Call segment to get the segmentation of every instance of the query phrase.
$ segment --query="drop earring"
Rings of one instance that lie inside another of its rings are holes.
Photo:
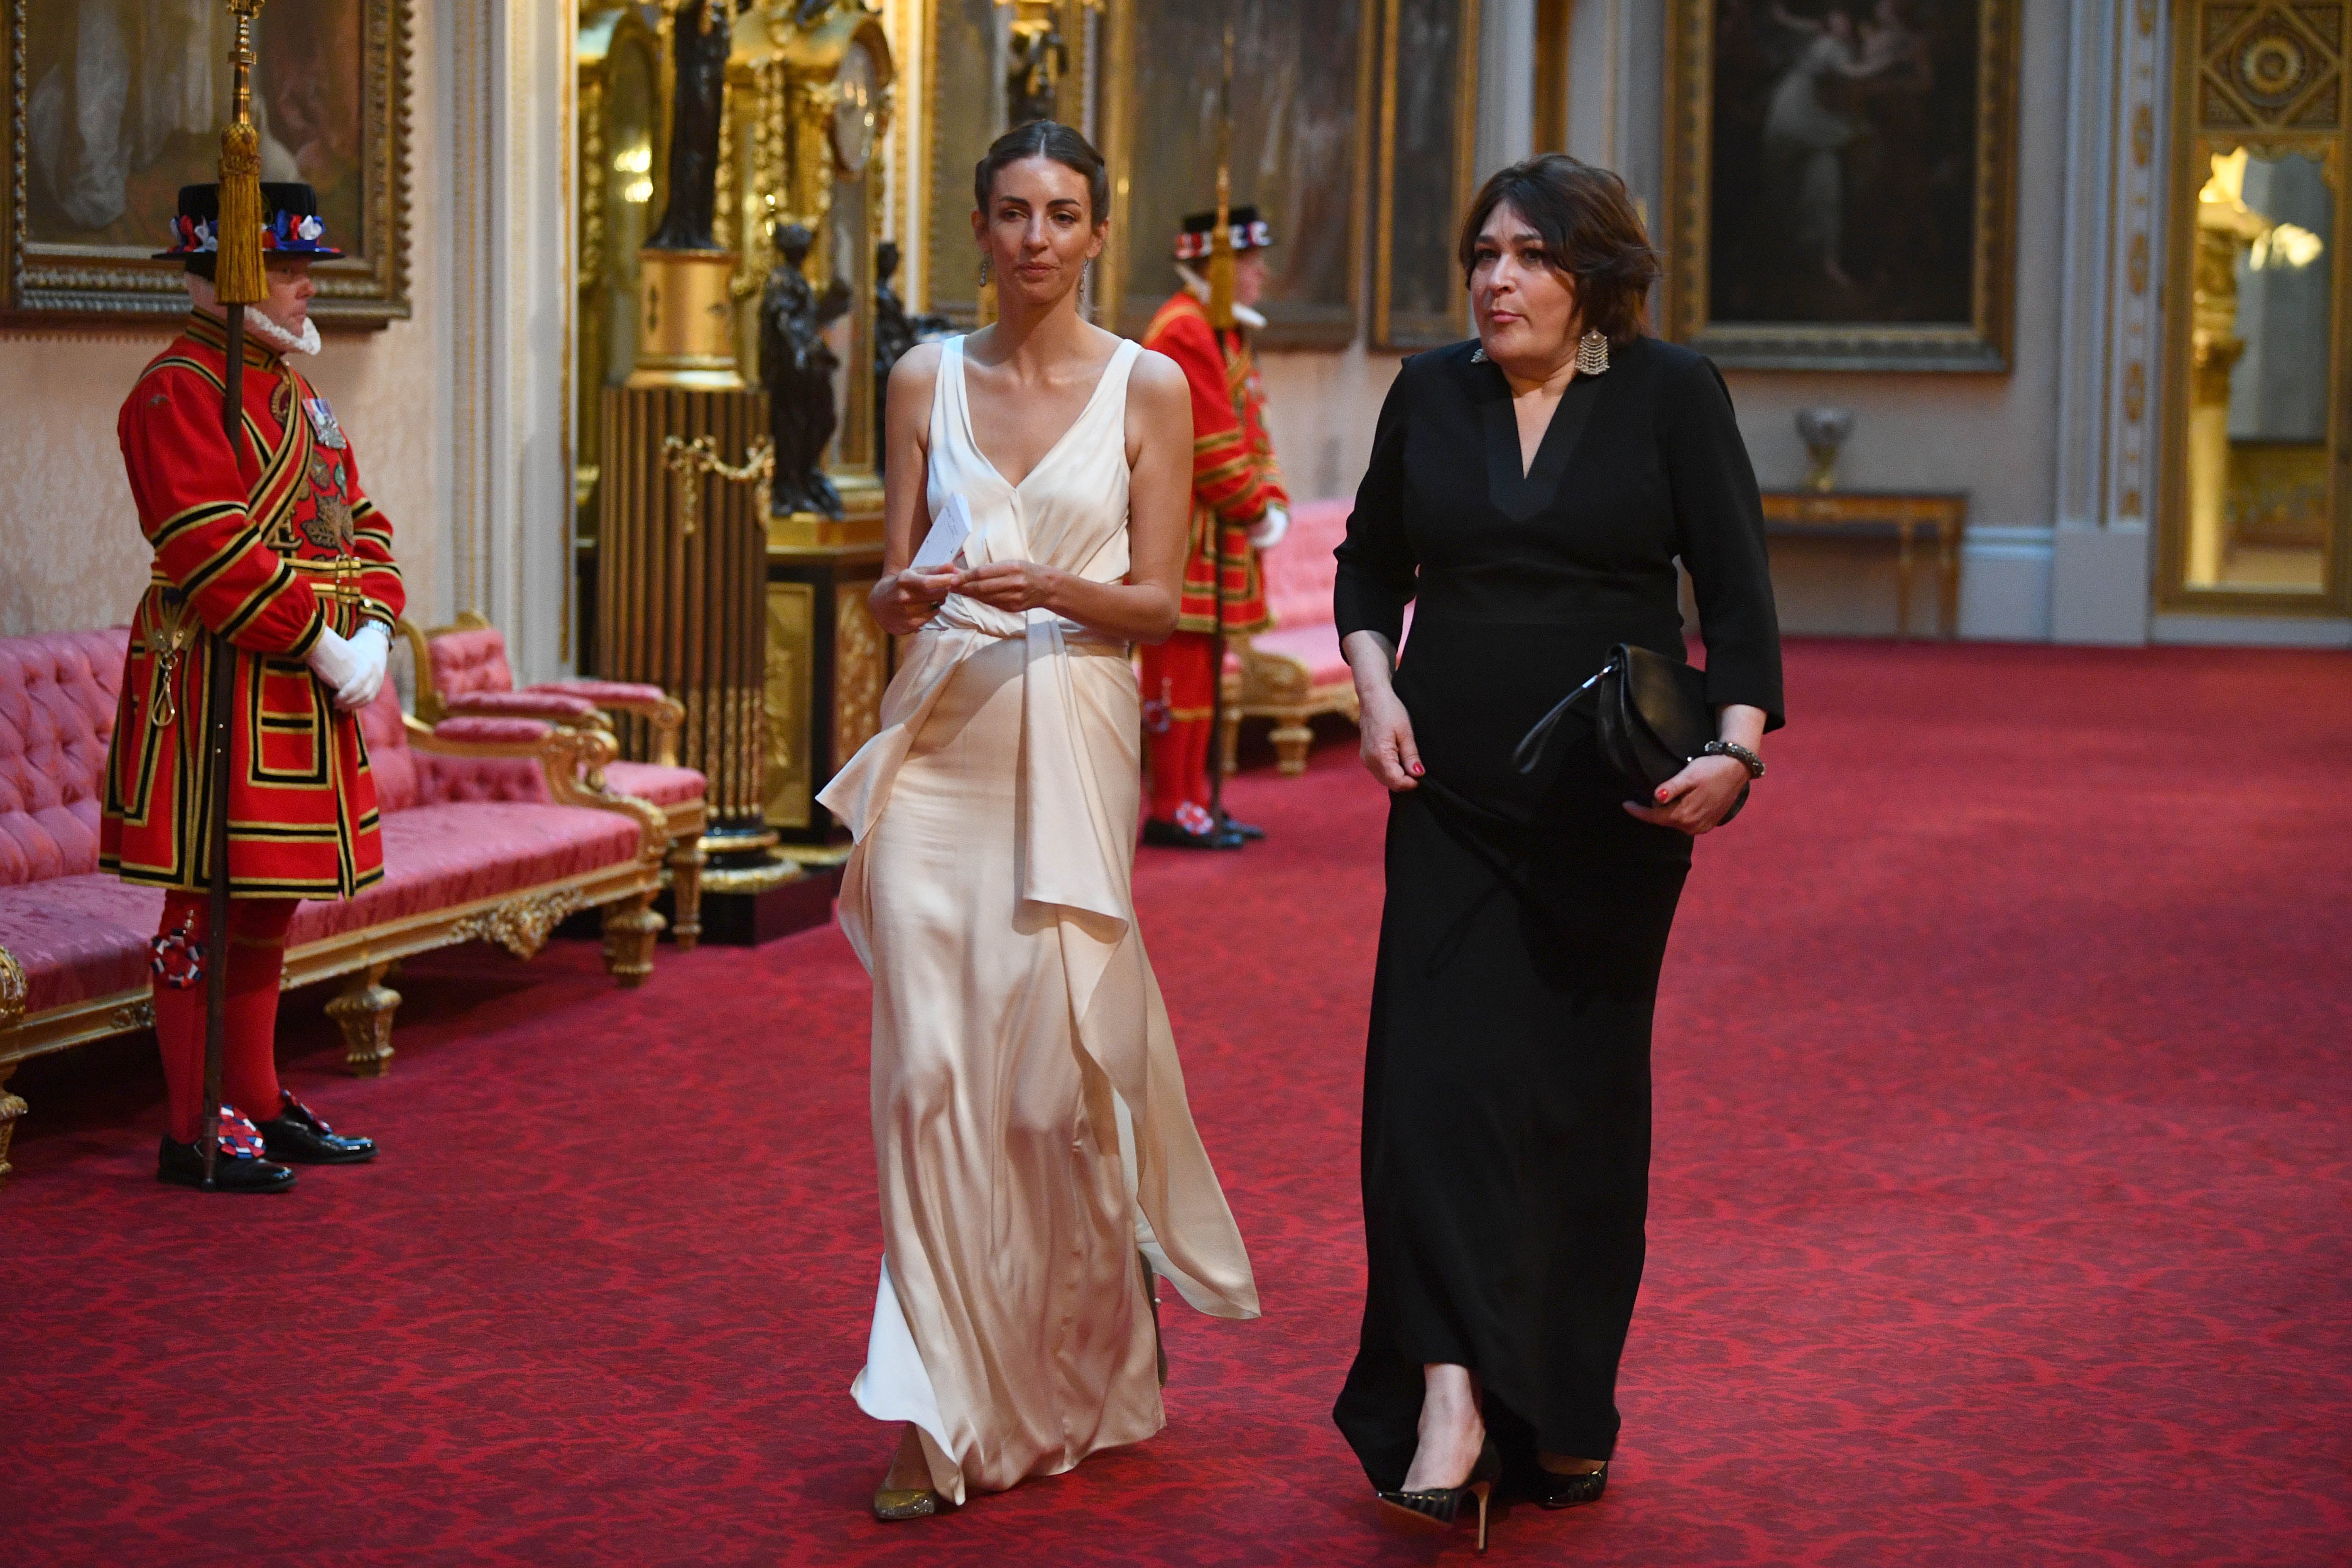
[[[1591,376],[1605,373],[1610,367],[1610,338],[1597,331],[1588,331],[1580,337],[1576,357],[1576,371],[1579,375]]]
[[[988,253],[983,252],[980,259],[978,269],[978,283],[982,288],[988,287],[992,280],[992,258]]]

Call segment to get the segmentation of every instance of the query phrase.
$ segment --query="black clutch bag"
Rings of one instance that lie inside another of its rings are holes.
[[[1636,646],[1620,644],[1599,672],[1558,704],[1525,734],[1514,752],[1514,762],[1523,775],[1537,771],[1549,741],[1563,717],[1575,712],[1591,721],[1601,757],[1638,800],[1652,804],[1656,788],[1676,775],[1716,738],[1716,719],[1706,699],[1705,675],[1687,664]],[[1722,820],[1727,823],[1746,805],[1746,789]]]

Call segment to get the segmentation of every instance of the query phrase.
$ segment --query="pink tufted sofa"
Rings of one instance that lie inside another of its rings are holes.
[[[609,735],[520,718],[456,718],[430,727],[404,716],[390,686],[361,717],[379,795],[388,875],[351,901],[304,901],[290,933],[286,986],[349,976],[327,1010],[341,1025],[352,1070],[370,1075],[385,1069],[397,994],[382,984],[389,965],[404,956],[466,940],[491,940],[520,957],[535,955],[562,916],[586,907],[604,909],[606,967],[625,985],[645,978],[662,919],[650,909],[670,839],[670,817],[656,805],[589,782],[612,753]],[[108,750],[128,634],[120,629],[0,638],[0,1180],[5,1180],[7,1143],[26,1102],[5,1091],[6,1079],[26,1058],[152,1024],[148,946],[160,913],[163,894],[98,872],[98,830]]]
[[[1352,501],[1343,499],[1303,503],[1295,510],[1286,539],[1262,557],[1262,572],[1274,627],[1247,638],[1239,650],[1237,682],[1229,661],[1227,689],[1232,714],[1222,741],[1224,767],[1232,772],[1240,721],[1256,718],[1271,719],[1279,770],[1286,775],[1303,773],[1312,733],[1307,721],[1318,714],[1337,712],[1357,721],[1357,701],[1350,672],[1342,656],[1333,617],[1334,550],[1344,538]]]
[[[430,724],[450,716],[518,717],[612,732],[614,712],[641,722],[651,761],[614,760],[604,764],[601,782],[616,792],[652,802],[670,818],[672,831],[667,874],[673,894],[672,938],[685,951],[698,941],[700,878],[705,858],[699,842],[708,821],[707,782],[699,771],[676,765],[684,707],[655,685],[581,679],[545,682],[517,689],[502,634],[485,619],[469,612],[451,626],[423,633],[404,621],[400,628],[415,656],[417,717]]]

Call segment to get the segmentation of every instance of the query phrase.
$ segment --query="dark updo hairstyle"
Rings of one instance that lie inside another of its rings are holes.
[[[1082,175],[1087,184],[1090,226],[1099,228],[1108,218],[1109,183],[1105,162],[1095,147],[1077,131],[1052,120],[1033,120],[1017,126],[994,141],[974,169],[975,209],[987,213],[996,175],[1006,166],[1031,158],[1044,158],[1061,164]]]
[[[1496,206],[1509,205],[1542,239],[1549,266],[1572,279],[1582,330],[1599,331],[1620,343],[1640,335],[1644,327],[1647,293],[1661,273],[1660,255],[1650,244],[1640,216],[1622,179],[1613,173],[1555,152],[1507,166],[1492,176],[1478,192],[1460,229],[1456,253],[1466,279],[1475,268],[1476,247],[1482,231]]]

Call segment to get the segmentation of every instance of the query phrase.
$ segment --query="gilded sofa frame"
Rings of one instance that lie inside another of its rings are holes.
[[[671,935],[680,951],[690,951],[698,943],[701,877],[706,858],[699,842],[709,825],[708,795],[700,800],[665,808],[668,820],[670,847],[665,861],[664,882],[672,893]],[[413,709],[425,724],[432,726],[449,715],[447,702],[434,683],[429,655],[430,640],[441,635],[493,628],[491,621],[468,610],[449,626],[423,632],[403,617],[395,627],[411,649],[415,680]],[[596,731],[614,742],[608,709],[635,715],[647,721],[651,762],[661,766],[677,766],[685,707],[676,699],[665,696],[656,700],[613,700],[601,705],[595,722]],[[617,741],[603,758],[589,763],[588,784],[604,789],[603,763],[617,754]]]
[[[1257,649],[1246,637],[1234,638],[1242,667],[1238,676],[1226,676],[1224,714],[1219,741],[1221,766],[1228,776],[1236,771],[1239,726],[1244,718],[1272,721],[1270,738],[1276,753],[1278,773],[1286,777],[1304,774],[1313,737],[1310,721],[1319,715],[1339,713],[1353,724],[1360,721],[1359,703],[1352,679],[1346,675],[1318,685],[1305,662],[1290,655]]]

